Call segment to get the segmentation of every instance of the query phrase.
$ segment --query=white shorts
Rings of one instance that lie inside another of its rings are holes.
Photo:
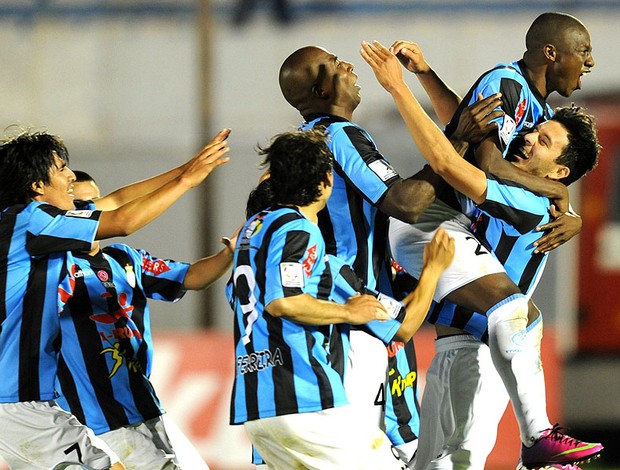
[[[156,470],[176,470],[181,468],[178,463],[175,452],[166,431],[162,418],[160,417],[138,424],[125,426],[99,435],[116,453],[127,468],[142,468]]]
[[[376,426],[385,430],[384,422],[388,358],[386,346],[381,340],[365,332],[358,330],[350,330],[350,345],[347,368],[344,379],[344,385],[349,403],[356,408],[359,418],[367,420],[368,426]]]
[[[509,398],[503,383],[493,364],[488,346],[469,335],[457,335],[436,340],[435,345],[436,351],[426,375],[426,383],[421,404],[420,417],[420,433],[417,453],[414,460],[414,469],[418,470],[459,469],[484,470],[485,462],[496,441],[498,425],[509,402]]]
[[[120,460],[112,450],[88,428],[80,423],[76,417],[60,408],[54,401],[31,401],[25,402],[0,404],[0,453],[12,470],[53,469],[62,469],[72,466],[93,470],[104,470]]]
[[[170,417],[168,413],[162,416],[164,423],[166,432],[174,449],[178,461],[180,466],[183,470],[209,470],[209,467],[199,452],[176,424]]]
[[[344,469],[367,470],[391,470],[402,469],[402,463],[392,454],[390,440],[378,427],[370,428],[364,423],[360,423],[355,408],[350,405],[346,405],[326,410],[259,419],[246,422],[245,428],[250,439],[266,463],[268,469],[281,470],[300,468],[315,470],[340,470]]]
[[[389,240],[391,252],[394,259],[412,276],[419,280],[423,264],[424,249],[433,237],[440,225],[455,241],[455,255],[453,261],[440,277],[433,299],[438,302],[455,290],[480,278],[490,274],[505,273],[504,267],[475,237],[469,229],[469,220],[462,214],[447,220],[427,220],[414,224],[408,224],[391,217],[389,225]]]

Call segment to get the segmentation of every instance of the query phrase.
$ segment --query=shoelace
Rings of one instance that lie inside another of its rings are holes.
[[[559,423],[556,423],[549,432],[548,437],[561,442],[568,444],[573,444],[577,445],[582,442],[568,435],[561,432],[563,428],[559,426]]]

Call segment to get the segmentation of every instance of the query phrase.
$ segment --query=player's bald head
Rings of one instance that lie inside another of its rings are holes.
[[[317,59],[327,54],[327,51],[317,46],[306,46],[295,51],[284,61],[280,69],[279,76],[279,82],[281,91],[285,99],[294,107],[298,109],[311,97],[312,87],[318,81],[319,68]]]
[[[526,35],[526,50],[533,51],[540,49],[549,44],[559,47],[565,46],[570,35],[587,33],[587,30],[583,23],[573,16],[564,13],[554,12],[548,12],[542,14],[536,18],[530,27]]]

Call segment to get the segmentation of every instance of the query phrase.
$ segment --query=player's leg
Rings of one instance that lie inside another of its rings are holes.
[[[368,426],[384,428],[383,418],[385,409],[386,391],[386,373],[388,366],[388,358],[385,344],[380,340],[364,331],[352,329],[350,333],[350,345],[348,355],[348,362],[344,380],[344,385],[349,403],[356,409],[360,420],[364,417]]]
[[[347,405],[322,411],[287,415],[245,422],[245,428],[250,439],[268,466],[275,469],[300,468],[322,470],[340,470],[344,468],[354,468],[359,470],[394,469],[402,469],[402,465],[392,453],[389,439],[378,427],[370,428],[359,421],[355,407]]]
[[[441,340],[437,340],[435,344],[436,351],[431,363],[425,374],[426,382],[421,402],[420,415],[420,434],[418,440],[418,449],[413,462],[413,469],[418,470],[425,470],[429,468],[433,460],[437,458],[442,452],[444,444],[453,433],[455,428],[454,417],[449,392],[449,379],[454,353],[448,350],[441,350]]]
[[[95,470],[124,469],[117,455],[100,439],[96,437],[90,429],[83,425],[71,414],[63,410],[52,401],[46,402],[34,401],[30,402],[10,403],[0,404],[0,453],[13,470],[38,468],[47,469],[61,469],[76,465]]]
[[[452,434],[447,436],[441,457],[433,462],[428,468],[436,470],[443,469],[458,469],[483,470],[488,456],[493,448],[496,440],[498,424],[505,410],[509,400],[503,383],[496,371],[487,345],[468,335],[448,337],[438,341],[437,350],[451,356],[450,371],[447,385],[451,409],[453,414],[454,426]]]
[[[157,470],[174,470],[180,468],[174,450],[166,433],[161,417],[138,424],[125,426],[102,434],[98,436],[107,443],[127,466],[131,468],[147,468]]]
[[[179,428],[169,415],[165,413],[162,417],[165,430],[180,466],[182,469],[201,470],[209,470],[209,467],[193,444]]]

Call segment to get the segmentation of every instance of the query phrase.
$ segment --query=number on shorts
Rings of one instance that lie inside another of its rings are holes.
[[[82,454],[78,443],[75,443],[63,451],[67,455],[74,451],[77,453],[78,459],[79,462],[82,463]]]
[[[486,249],[479,241],[476,237],[469,236],[464,237],[468,240],[470,239],[475,241],[476,245],[475,254],[479,256],[484,254],[488,255],[489,253]]]
[[[379,390],[378,390],[374,401],[374,405],[379,406],[381,406],[383,411],[385,411],[385,406],[386,402],[385,395],[385,384],[381,383],[383,384],[380,384]]]

